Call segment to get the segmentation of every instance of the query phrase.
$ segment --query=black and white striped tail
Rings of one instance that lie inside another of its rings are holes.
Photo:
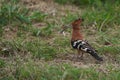
[[[91,55],[96,59],[100,61],[102,61],[104,60],[100,57],[98,55],[94,48],[93,48],[89,45],[87,41],[79,40],[74,40],[76,41],[71,41],[71,44],[74,49],[78,49],[90,54]]]

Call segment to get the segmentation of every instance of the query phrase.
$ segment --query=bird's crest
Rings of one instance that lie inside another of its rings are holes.
[[[80,18],[76,20],[71,24],[74,25],[80,25],[82,21],[83,23],[84,19]]]

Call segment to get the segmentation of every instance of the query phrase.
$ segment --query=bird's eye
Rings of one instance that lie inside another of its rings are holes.
[[[84,21],[84,19],[81,20]]]

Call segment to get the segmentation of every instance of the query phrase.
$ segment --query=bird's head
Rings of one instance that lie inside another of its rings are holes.
[[[78,19],[72,22],[72,27],[75,28],[79,28],[80,24],[85,20],[81,18]]]
[[[72,22],[72,24],[62,26],[62,31],[61,29],[60,33],[64,33],[62,32],[64,31],[68,28],[79,29],[80,24],[85,20],[81,18],[78,19]]]

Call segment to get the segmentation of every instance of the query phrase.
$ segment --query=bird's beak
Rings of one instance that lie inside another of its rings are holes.
[[[65,30],[69,28],[71,28],[72,25],[63,25],[62,27],[62,31],[61,29],[60,33],[64,33]]]

